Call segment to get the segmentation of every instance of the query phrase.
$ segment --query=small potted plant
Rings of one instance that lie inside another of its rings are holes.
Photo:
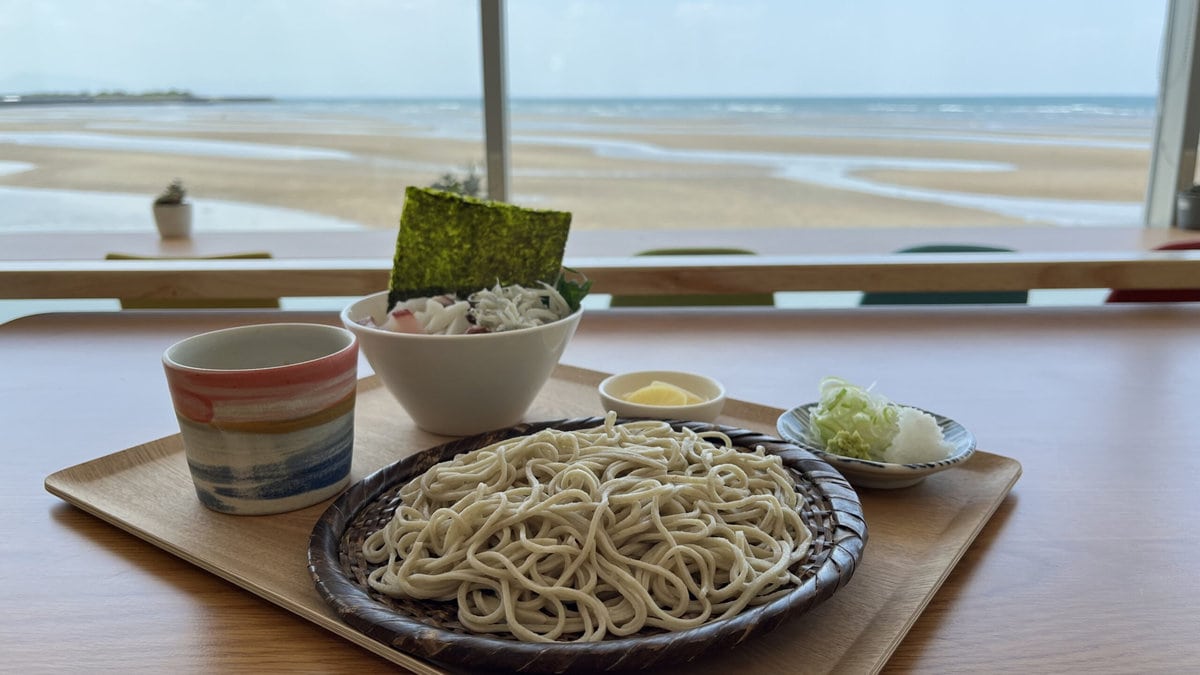
[[[180,179],[175,179],[169,185],[153,202],[153,212],[156,224],[160,234],[164,238],[181,238],[190,236],[192,221],[192,203],[188,201],[186,191]]]
[[[1191,230],[1200,230],[1200,185],[1193,185],[1179,192],[1177,197],[1176,210],[1176,224],[1179,228]]]

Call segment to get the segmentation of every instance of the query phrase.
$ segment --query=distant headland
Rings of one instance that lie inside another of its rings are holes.
[[[180,104],[251,103],[274,101],[272,97],[220,97],[198,96],[187,90],[170,89],[159,91],[150,91],[135,93],[120,91],[104,91],[96,93],[83,92],[73,93],[52,92],[42,93],[0,93],[0,106],[17,105],[113,104],[129,105],[142,104]]]

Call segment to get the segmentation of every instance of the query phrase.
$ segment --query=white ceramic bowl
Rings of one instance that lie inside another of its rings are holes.
[[[374,371],[419,427],[434,433],[453,436],[471,435],[511,426],[519,422],[546,382],[578,326],[582,309],[557,322],[531,328],[495,333],[460,335],[428,335],[399,333],[362,324],[369,317],[382,326],[387,314],[387,291],[382,291],[357,300],[341,312],[342,323],[358,337],[361,350]]]
[[[901,464],[851,458],[827,452],[810,431],[810,416],[817,403],[809,403],[787,411],[778,418],[777,429],[781,437],[811,452],[837,469],[853,486],[860,487],[890,489],[908,487],[921,482],[928,476],[945,470],[966,461],[975,453],[976,439],[965,427],[951,419],[928,411],[935,419],[943,434],[943,438],[954,447],[954,451],[945,459],[932,462]]]
[[[688,372],[655,370],[632,372],[613,375],[603,380],[599,386],[599,396],[605,411],[614,411],[621,417],[653,418],[668,420],[685,420],[705,422],[713,422],[721,412],[726,398],[725,388],[717,380],[703,375]],[[660,381],[675,385],[705,398],[704,402],[688,405],[662,406],[626,402],[622,397],[656,381]]]

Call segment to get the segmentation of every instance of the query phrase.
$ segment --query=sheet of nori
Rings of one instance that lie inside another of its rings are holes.
[[[429,188],[408,187],[401,216],[389,288],[389,307],[402,300],[454,292],[461,297],[498,283],[531,286],[542,280],[552,285],[560,272],[571,220],[570,212],[523,208],[505,203],[485,201]]]

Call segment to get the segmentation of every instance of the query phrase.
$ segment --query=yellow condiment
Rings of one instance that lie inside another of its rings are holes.
[[[665,406],[688,405],[704,402],[706,399],[692,392],[673,384],[654,380],[652,383],[622,396],[622,400],[627,402],[646,405]]]

